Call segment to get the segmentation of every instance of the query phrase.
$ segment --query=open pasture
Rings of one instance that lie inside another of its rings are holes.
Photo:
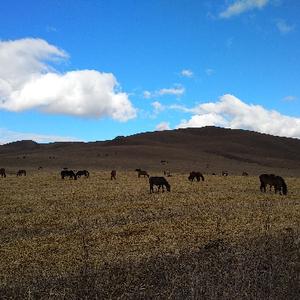
[[[81,178],[77,180],[61,179],[59,172],[29,172],[27,177],[8,176],[0,180],[0,293],[6,297],[37,298],[82,298],[86,297],[115,298],[149,297],[154,298],[190,298],[207,297],[212,298],[241,297],[245,299],[278,295],[291,296],[296,295],[299,276],[300,178],[286,178],[289,192],[287,196],[276,195],[272,192],[260,193],[258,176],[205,176],[205,181],[190,183],[187,178],[188,174],[177,174],[167,179],[171,185],[171,192],[149,194],[148,178],[137,178],[136,172],[118,172],[116,180],[110,180],[110,172],[91,171],[90,179]]]

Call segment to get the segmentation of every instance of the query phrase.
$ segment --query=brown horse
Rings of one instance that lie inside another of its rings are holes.
[[[75,173],[73,172],[75,171],[69,170],[62,170],[61,173],[61,178],[64,179],[65,177],[69,177],[71,179],[77,180],[77,177]]]
[[[116,180],[116,173],[117,175],[116,170],[112,170],[111,173],[111,180]]]
[[[164,192],[164,187],[166,187],[167,191],[171,192],[171,187],[167,180],[163,177],[150,177],[149,179],[150,189],[150,193],[154,192],[154,185],[157,186],[158,186],[158,193],[160,189],[161,188],[162,188],[162,192]]]
[[[6,176],[5,169],[4,168],[0,168],[0,176],[5,178]]]
[[[222,176],[228,176],[229,175],[228,171],[222,171]]]
[[[281,176],[277,176],[273,174],[262,174],[259,176],[260,182],[260,189],[262,192],[266,192],[266,186],[269,185],[271,191],[272,186],[274,186],[275,192],[275,193],[279,192],[280,196],[282,194],[286,195],[287,193],[287,186],[284,180]]]
[[[138,172],[138,178],[142,177],[140,176],[148,177],[149,179],[149,173],[148,175],[147,171],[139,169],[134,170],[137,172]]]
[[[203,182],[204,181],[204,177],[201,172],[198,172],[192,171],[188,177],[188,180],[192,182],[193,182],[196,177],[197,182],[198,181],[199,182],[201,178]]]
[[[244,171],[242,174],[242,176],[248,176],[249,174],[248,173]]]
[[[16,175],[19,176],[26,176],[27,174],[26,175],[26,170],[19,170]]]

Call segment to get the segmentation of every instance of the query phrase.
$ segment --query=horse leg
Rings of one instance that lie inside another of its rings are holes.
[[[150,184],[150,193],[154,192],[153,191],[153,184]]]
[[[158,193],[162,187],[162,185],[158,185]]]

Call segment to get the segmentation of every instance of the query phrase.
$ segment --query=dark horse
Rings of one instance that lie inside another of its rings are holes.
[[[244,171],[243,173],[242,171],[242,176],[248,176],[249,174],[248,173]]]
[[[16,175],[19,176],[26,176],[26,170],[19,170]]]
[[[283,194],[286,195],[287,193],[287,186],[283,178],[279,176],[277,176],[273,174],[262,174],[259,176],[260,182],[260,189],[262,192],[266,192],[266,186],[269,185],[271,191],[272,186],[274,186],[275,192],[275,193],[279,192],[279,194]]]
[[[112,170],[111,173],[111,180],[114,180],[112,179],[116,180],[116,170]]]
[[[71,179],[77,180],[77,177],[75,173],[73,172],[75,171],[69,170],[62,170],[61,173],[61,178],[64,179],[65,177],[69,177]]]
[[[158,186],[158,193],[160,189],[161,188],[162,188],[162,192],[164,192],[164,187],[166,187],[167,191],[171,192],[171,187],[167,180],[163,177],[150,177],[149,179],[150,189],[150,193],[154,192],[154,185],[157,186]]]
[[[76,177],[79,178],[82,176],[86,176],[84,177],[89,178],[89,172],[86,170],[81,170],[76,173]]]
[[[189,179],[192,183],[196,177],[197,182],[198,181],[199,182],[201,178],[203,182],[204,181],[204,177],[201,172],[198,172],[192,171],[188,177],[188,181]]]
[[[0,176],[5,178],[6,176],[5,169],[4,168],[0,168]]]
[[[229,175],[228,171],[222,171],[222,176],[228,176]]]
[[[148,172],[140,169],[137,169],[134,171],[138,172],[138,176],[140,179],[141,176],[148,177],[149,179],[149,174],[147,173]]]

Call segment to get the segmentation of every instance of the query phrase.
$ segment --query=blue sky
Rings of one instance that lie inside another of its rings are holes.
[[[233,128],[243,128],[283,136],[300,137],[300,45],[299,24],[300,2],[296,0],[242,0],[198,1],[194,0],[120,1],[73,1],[6,1],[0,5],[0,143],[31,138],[40,141],[66,140],[75,139],[89,141],[110,139],[116,136],[148,131],[210,125]]]

